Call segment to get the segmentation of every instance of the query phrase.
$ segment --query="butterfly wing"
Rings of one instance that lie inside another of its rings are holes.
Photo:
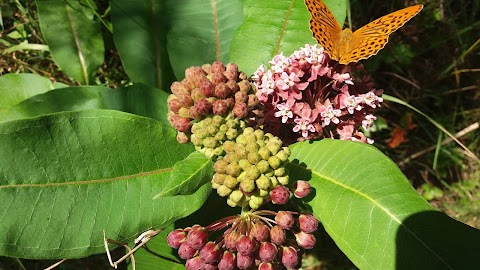
[[[310,24],[310,28],[313,34],[313,36],[317,41],[330,55],[332,59],[338,60],[339,58],[337,47],[341,31],[341,27],[338,23],[333,15],[324,3],[320,0],[305,0],[305,3],[311,15]]]
[[[342,64],[346,64],[364,59],[376,54],[385,46],[388,41],[389,35],[398,29],[402,26],[422,10],[423,5],[416,5],[393,12],[367,24],[353,33],[352,38],[350,42],[348,51],[340,57],[339,62]]]

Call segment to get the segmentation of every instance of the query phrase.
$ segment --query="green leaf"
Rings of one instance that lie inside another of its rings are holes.
[[[206,63],[211,63],[217,59],[225,63],[229,63],[230,44],[235,30],[239,27],[243,20],[242,0],[217,1],[177,0],[168,0],[171,29],[168,35],[168,51],[176,77],[181,80],[184,77],[185,69],[191,66],[200,66]]]
[[[326,139],[319,142],[310,143],[306,142],[296,144],[292,148],[290,171],[299,178],[309,179],[316,196],[309,202],[315,215],[319,218],[326,230],[343,252],[361,269],[470,269],[472,265],[480,265],[480,258],[477,251],[480,247],[480,231],[456,221],[442,213],[436,211],[421,197],[415,191],[395,164],[374,147],[359,143]]]
[[[253,0],[244,0],[245,12],[245,21],[235,33],[231,46],[230,51],[231,60],[239,65],[239,69],[251,75],[262,64],[267,64],[276,55],[282,53],[287,56],[307,44],[315,44],[316,42],[313,38],[309,28],[310,15],[303,1]]]
[[[166,37],[168,26],[168,13],[165,7],[165,1],[159,0],[139,0],[135,1],[125,0],[115,0],[110,2],[111,6],[111,11],[113,31],[113,38],[126,72],[133,82],[142,83],[162,89],[169,89],[169,86],[173,79],[173,74],[167,52],[166,43]]]
[[[42,34],[46,40],[55,63],[69,76],[83,84],[89,84],[92,77],[103,62],[104,56],[104,45],[99,22],[94,20],[93,12],[83,0],[66,0],[62,1],[52,0],[36,0],[38,13]]]
[[[24,100],[36,95],[41,94],[56,88],[49,79],[35,74],[30,74],[25,73],[21,74],[7,74],[0,77],[0,113],[9,109],[13,106],[23,101]]]
[[[119,89],[111,89],[106,87],[96,86],[71,87],[53,90],[47,93],[32,97],[4,112],[0,112],[0,123],[3,122],[33,117],[56,112],[90,109],[105,109],[118,110],[152,118],[167,123],[167,100],[168,94],[153,87],[141,84],[136,84]]]
[[[125,242],[131,241],[144,230],[162,228],[174,221],[188,215],[199,208],[206,199],[211,189],[209,181],[211,177],[202,170],[198,170],[205,178],[195,178],[196,182],[182,188],[178,193],[190,195],[178,195],[174,194],[154,200],[153,197],[164,189],[170,190],[183,183],[183,179],[175,178],[179,182],[169,181],[174,164],[183,159],[193,150],[191,146],[177,143],[174,130],[155,120],[121,112],[104,110],[90,110],[86,111],[60,113],[27,120],[12,121],[0,125],[0,205],[0,216],[3,220],[0,224],[0,255],[35,259],[72,258],[84,257],[91,254],[104,252],[103,231],[110,238]]]

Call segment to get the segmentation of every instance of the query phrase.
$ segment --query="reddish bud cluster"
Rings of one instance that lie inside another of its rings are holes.
[[[318,221],[314,216],[301,214],[298,219],[294,218],[298,213],[286,211],[275,212],[267,210],[260,210],[222,219],[206,227],[196,225],[183,229],[176,229],[167,236],[167,242],[173,248],[178,249],[179,257],[186,260],[186,270],[209,269],[229,270],[244,269],[252,269],[267,270],[291,268],[296,269],[301,268],[301,257],[304,249],[310,249],[314,247],[316,240],[312,233],[318,228]],[[214,241],[209,241],[209,233],[224,229],[223,235]],[[274,216],[273,220],[266,216]]]
[[[198,121],[214,115],[225,117],[230,114],[237,119],[246,119],[250,118],[256,114],[260,113],[259,101],[250,83],[248,82],[246,74],[238,71],[238,65],[231,63],[225,65],[219,61],[212,64],[207,64],[200,67],[196,66],[188,68],[185,72],[185,78],[180,82],[174,82],[171,86],[172,95],[168,97],[168,119],[171,125],[181,134],[179,143],[187,143],[191,130],[193,120]]]

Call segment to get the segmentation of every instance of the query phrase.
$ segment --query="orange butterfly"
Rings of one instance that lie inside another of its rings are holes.
[[[305,0],[305,4],[311,14],[310,27],[314,37],[318,42],[329,54],[332,59],[336,60],[341,64],[347,64],[351,62],[356,62],[362,59],[366,59],[375,54],[385,46],[388,41],[389,35],[394,32],[422,10],[423,5],[417,5],[409,7],[393,12],[367,24],[353,33],[348,27],[343,30],[332,14],[322,0]]]

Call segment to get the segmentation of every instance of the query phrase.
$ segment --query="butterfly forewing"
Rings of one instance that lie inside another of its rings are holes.
[[[322,47],[330,54],[331,58],[338,60],[338,56],[336,49],[341,31],[341,27],[340,26],[333,15],[322,1],[316,0],[305,0],[305,3],[310,13],[311,13],[310,28],[313,34],[313,36]]]
[[[342,35],[341,27],[322,0],[305,0],[305,3],[311,15],[310,26],[314,37],[325,49],[330,55],[332,59],[337,60],[342,64],[347,64],[351,62],[356,62],[374,55],[386,45],[390,34],[402,26],[408,21],[422,10],[423,5],[417,5],[399,10],[384,16],[364,26],[356,31],[352,35],[349,29],[344,30],[343,38],[340,38]]]

